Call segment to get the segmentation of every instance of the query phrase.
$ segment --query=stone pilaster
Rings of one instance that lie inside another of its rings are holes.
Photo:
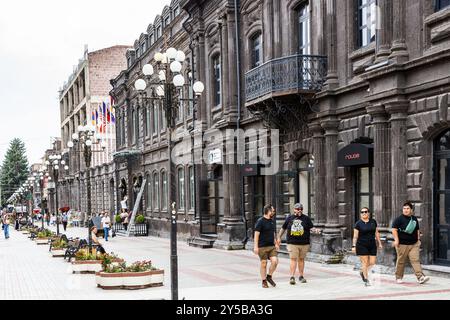
[[[309,125],[309,130],[313,133],[314,167],[314,191],[316,207],[315,210],[316,220],[314,224],[318,227],[323,227],[325,224],[327,219],[326,214],[326,196],[327,198],[326,189],[323,187],[326,185],[325,176],[326,178],[325,157],[325,147],[324,149],[325,142],[323,128],[317,123]]]
[[[386,103],[386,110],[390,115],[389,123],[390,121],[391,141],[391,190],[392,196],[391,215],[390,224],[394,217],[402,213],[402,205],[407,199],[407,134],[407,128],[406,124],[407,112],[409,105],[409,101],[403,100]]]
[[[405,22],[406,6],[406,0],[398,0],[393,2],[393,41],[391,49],[392,52],[389,58],[399,63],[407,61],[409,57],[408,49],[407,49],[405,32],[406,32]]]
[[[326,0],[326,22],[327,44],[328,68],[326,85],[329,89],[333,89],[338,86],[337,61],[337,35],[336,12],[337,9],[336,4],[336,0]]]
[[[374,208],[372,208],[374,216],[377,221],[380,231],[389,232],[389,227],[391,207],[391,185],[390,181],[391,177],[390,148],[390,135],[388,125],[388,115],[383,105],[370,105],[366,107],[367,112],[373,117],[372,123],[374,127],[374,166],[373,170],[374,190]]]
[[[236,23],[234,16],[234,11],[229,11],[227,18],[227,31],[228,35],[227,39],[228,45],[228,49],[227,53],[222,53],[228,55],[228,68],[226,69],[223,68],[223,74],[228,74],[228,91],[224,91],[222,94],[228,96],[228,100],[229,121],[236,121],[238,116],[237,103],[237,79],[238,75],[236,66],[237,66],[235,32],[235,27]]]
[[[325,182],[326,188],[326,218],[325,227],[323,231],[322,244],[322,253],[327,254],[334,254],[342,248],[342,234],[340,228],[338,207],[337,186],[337,161],[338,129],[339,121],[334,118],[321,121],[321,125],[325,132],[325,144],[324,149],[326,172]]]
[[[224,76],[222,88],[224,94],[222,94],[222,98],[223,110],[225,116],[229,113],[229,101],[228,103],[229,96],[225,93],[229,92],[229,85],[232,79],[229,72],[229,44],[227,19],[227,15],[223,14],[221,17],[221,35],[220,37],[221,43],[222,70],[226,72],[221,73],[228,75],[225,78]]]
[[[376,50],[376,63],[387,59],[390,53],[391,34],[392,28],[391,29],[392,13],[392,2],[388,0],[379,0],[378,4],[379,8],[379,14],[377,23],[380,28],[377,28],[377,38],[378,38]]]

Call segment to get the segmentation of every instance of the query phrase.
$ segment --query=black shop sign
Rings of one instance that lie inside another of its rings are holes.
[[[369,167],[373,166],[373,144],[366,144],[352,143],[341,149],[338,153],[338,166],[342,167],[357,166],[369,166]]]

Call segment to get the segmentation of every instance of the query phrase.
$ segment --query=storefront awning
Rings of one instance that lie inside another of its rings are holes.
[[[338,166],[342,167],[357,166],[373,166],[373,144],[366,144],[352,143],[341,149],[338,153]]]

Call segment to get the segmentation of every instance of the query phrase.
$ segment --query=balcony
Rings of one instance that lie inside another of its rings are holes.
[[[246,101],[247,105],[275,97],[303,93],[307,94],[320,91],[326,79],[327,71],[327,56],[298,55],[289,56],[271,60],[253,69],[246,73],[245,78]]]

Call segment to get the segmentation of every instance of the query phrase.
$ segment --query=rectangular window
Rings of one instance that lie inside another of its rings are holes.
[[[149,39],[149,43],[151,46],[154,42],[154,36],[155,35],[151,34]]]
[[[161,131],[164,132],[166,131],[167,123],[165,110],[164,112],[164,109],[162,105],[161,108],[160,112],[161,118]]]
[[[373,182],[372,175],[372,167],[364,167],[356,169],[356,196],[355,221],[358,221],[360,217],[359,214],[361,207],[367,207],[371,210],[373,207],[373,191],[372,184],[373,186],[372,180]]]
[[[178,15],[180,12],[179,6],[178,6],[174,8],[174,17]]]
[[[141,45],[141,54],[143,54],[145,52],[146,48],[145,42],[144,41]]]
[[[450,0],[436,0],[436,11],[439,11],[445,8],[450,6]]]
[[[194,209],[195,207],[195,186],[194,171],[194,167],[192,166],[190,167],[189,168],[189,209]]]
[[[183,168],[179,168],[178,171],[178,206],[176,206],[180,209],[184,209],[185,205],[185,183],[184,170]]]
[[[376,27],[376,0],[358,0],[358,47],[364,47],[375,41]]]
[[[167,27],[170,23],[170,17],[166,17],[164,24],[164,27]]]
[[[134,109],[132,112],[132,113],[133,133],[132,138],[133,143],[135,143],[137,139],[136,140],[137,136],[136,138],[137,124],[135,115],[136,113]]]
[[[262,58],[262,38],[261,33],[258,33],[257,35],[252,38],[252,49],[251,47],[252,53],[251,69],[258,67],[260,64],[261,66]]]
[[[158,26],[156,32],[156,39],[159,39],[161,35],[161,26]]]
[[[213,74],[214,100],[214,105],[217,106],[221,104],[221,71],[220,56],[218,55],[213,58],[213,70],[214,74]]]
[[[298,54],[305,55],[310,55],[310,22],[309,5],[303,5],[298,11]]]

